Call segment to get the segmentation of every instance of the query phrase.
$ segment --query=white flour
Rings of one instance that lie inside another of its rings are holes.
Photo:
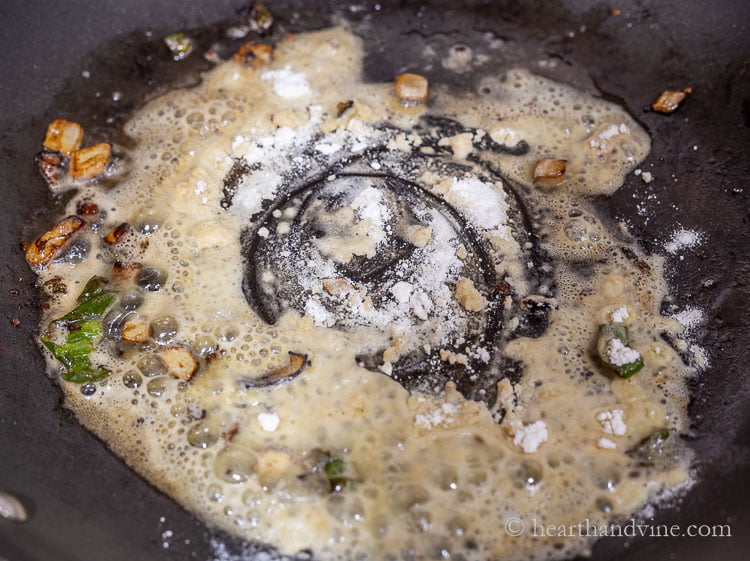
[[[475,178],[461,179],[454,178],[453,183],[445,196],[446,200],[464,212],[471,221],[474,227],[506,239],[511,239],[510,229],[507,225],[508,215],[507,217],[508,206],[504,193],[492,185]]]
[[[306,76],[302,73],[293,72],[288,64],[282,69],[264,72],[261,76],[262,80],[273,80],[273,91],[282,98],[289,99],[293,99],[306,96],[312,93],[308,82]]]
[[[664,249],[671,254],[675,254],[684,249],[691,249],[697,246],[702,241],[703,235],[699,232],[694,230],[680,229],[674,232],[669,242],[664,245]]]

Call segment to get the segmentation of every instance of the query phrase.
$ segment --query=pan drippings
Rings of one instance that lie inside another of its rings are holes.
[[[612,194],[650,150],[648,135],[621,108],[519,69],[510,69],[460,93],[431,83],[427,103],[405,106],[394,96],[393,85],[361,82],[361,44],[347,29],[339,28],[285,38],[265,67],[228,61],[207,74],[201,85],[156,98],[132,117],[124,130],[136,143],[127,156],[128,172],[114,188],[82,187],[67,209],[71,214],[83,198],[95,201],[107,216],[80,237],[88,252],[74,260],[61,259],[42,272],[42,282],[59,275],[69,290],[54,299],[43,324],[70,311],[86,281],[97,274],[118,297],[104,321],[107,335],[92,359],[112,370],[111,376],[82,393],[77,385],[61,381],[70,408],[137,471],[209,523],[290,554],[306,550],[321,559],[554,559],[587,552],[591,540],[532,535],[532,526],[602,525],[617,517],[629,517],[649,501],[688,483],[688,453],[678,437],[687,427],[687,380],[692,371],[662,337],[679,340],[681,327],[658,312],[667,290],[660,258],[648,255],[593,209],[592,197]],[[565,178],[557,185],[534,184],[534,168],[541,159],[566,160]],[[123,222],[133,226],[121,243],[107,245],[102,236]],[[505,531],[510,518],[525,524],[519,536]],[[192,359],[198,367],[193,375],[184,364]],[[644,366],[630,377],[637,357]],[[135,262],[138,274],[124,275]]]

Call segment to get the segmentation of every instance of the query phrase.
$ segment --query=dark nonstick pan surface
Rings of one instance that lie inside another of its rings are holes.
[[[559,63],[544,73],[622,103],[650,131],[654,148],[644,165],[657,179],[648,186],[632,174],[614,198],[600,202],[604,214],[627,220],[645,248],[660,253],[662,242],[679,226],[703,231],[706,243],[669,263],[675,299],[664,307],[693,305],[706,311],[706,321],[696,337],[709,353],[712,366],[693,383],[691,447],[696,451],[699,482],[678,505],[657,511],[653,524],[730,524],[732,538],[609,538],[596,544],[594,559],[750,559],[750,511],[750,385],[747,381],[749,282],[750,158],[750,17],[742,0],[707,3],[567,0],[556,4],[542,1],[469,3],[443,2],[360,2],[351,7],[334,3],[268,3],[290,31],[325,26],[333,12],[349,14],[370,48],[365,69],[370,80],[390,80],[407,66],[416,37],[432,37],[438,44],[471,43],[486,33],[527,46],[532,56],[551,57]],[[230,0],[37,1],[3,0],[0,4],[0,226],[2,233],[0,276],[0,488],[13,492],[30,508],[31,520],[23,525],[0,520],[0,561],[200,560],[213,559],[210,541],[216,534],[137,476],[60,407],[61,392],[45,375],[44,363],[33,341],[40,313],[33,275],[25,263],[18,243],[33,236],[34,223],[47,217],[52,200],[33,163],[48,121],[60,116],[80,121],[92,135],[114,135],[123,114],[169,83],[184,83],[202,67],[198,56],[188,67],[165,66],[153,57],[162,35],[232,20],[248,3]],[[693,87],[693,93],[675,115],[667,116],[643,111],[663,89]],[[199,36],[207,45],[220,34],[210,29]],[[432,79],[450,81],[457,77],[435,70]],[[231,553],[243,547],[221,535]],[[114,90],[122,93],[121,102],[111,101]],[[88,81],[80,75],[85,68],[92,72]]]

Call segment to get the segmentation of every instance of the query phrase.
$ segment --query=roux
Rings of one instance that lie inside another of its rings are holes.
[[[520,535],[505,532],[508,517],[539,525],[599,524],[631,515],[662,491],[687,484],[689,455],[684,450],[667,468],[639,467],[628,451],[656,428],[687,429],[687,380],[691,372],[661,334],[679,335],[681,327],[658,312],[667,288],[661,259],[647,255],[593,209],[592,197],[612,194],[650,150],[646,132],[622,108],[517,68],[484,79],[477,93],[430,84],[427,102],[406,107],[394,96],[394,85],[362,82],[362,45],[342,27],[285,38],[267,65],[256,69],[231,59],[207,73],[199,86],[162,95],[134,114],[124,130],[136,142],[125,161],[127,171],[112,190],[83,185],[68,210],[87,197],[107,211],[105,222],[81,235],[90,247],[85,261],[56,261],[41,273],[42,281],[57,275],[65,280],[69,292],[54,299],[42,325],[74,308],[76,297],[91,275],[109,276],[114,260],[136,261],[161,273],[147,291],[125,282],[119,290],[142,302],[136,311],[120,310],[140,331],[134,343],[115,338],[99,346],[94,361],[113,370],[91,396],[62,381],[68,407],[134,469],[209,523],[248,539],[270,543],[286,554],[309,548],[319,559],[501,559],[560,558],[588,551],[590,540]],[[594,358],[598,325],[613,322],[612,315],[625,320],[646,367],[629,379],[620,378]],[[188,348],[201,367],[180,379],[166,374],[158,353]],[[557,185],[534,185],[534,168],[543,159],[567,160],[563,178]],[[399,380],[410,360],[417,360],[424,375],[407,389]],[[123,222],[135,230],[111,248],[101,238]],[[363,270],[379,259],[393,265],[366,276]],[[468,400],[454,385],[480,388]],[[528,322],[540,314],[546,318],[535,333]],[[627,256],[636,255],[647,267],[636,267]],[[512,376],[502,368],[508,364],[521,365]],[[238,383],[263,377],[268,384]]]

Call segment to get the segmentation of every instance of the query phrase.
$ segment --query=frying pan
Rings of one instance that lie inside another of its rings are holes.
[[[607,538],[594,547],[594,559],[750,559],[750,496],[750,453],[750,388],[746,373],[750,336],[748,328],[749,231],[750,39],[746,1],[730,0],[708,3],[568,0],[561,2],[362,2],[344,6],[331,2],[268,3],[289,31],[325,26],[333,13],[347,13],[368,44],[365,72],[371,81],[390,80],[418,55],[416,36],[446,45],[477,42],[485,33],[527,47],[530,65],[543,57],[557,64],[537,71],[623,104],[650,132],[654,148],[644,165],[657,179],[648,186],[632,174],[614,197],[597,203],[605,215],[626,221],[647,251],[663,252],[662,242],[679,226],[701,230],[706,242],[669,263],[674,298],[664,304],[666,313],[690,304],[706,311],[705,322],[695,337],[708,352],[711,367],[691,382],[691,432],[686,437],[696,453],[697,482],[684,499],[656,512],[653,524],[731,524],[732,538]],[[0,487],[20,498],[31,514],[24,525],[0,519],[0,557],[9,561],[160,560],[213,559],[211,539],[220,539],[230,553],[255,550],[210,529],[133,473],[60,406],[61,392],[48,377],[33,338],[40,316],[37,290],[18,244],[48,219],[53,202],[32,162],[48,122],[59,116],[82,122],[92,137],[115,135],[124,115],[147,97],[172,84],[188,84],[202,67],[199,56],[182,66],[160,63],[159,38],[170,32],[200,28],[231,20],[248,7],[244,1],[126,0],[70,0],[66,2],[5,0],[0,5],[0,174],[1,288],[2,334],[0,344]],[[663,89],[686,87],[694,91],[676,114],[665,116],[644,110]],[[444,82],[472,80],[433,68],[428,77]],[[203,47],[219,39],[221,26],[197,34]]]

